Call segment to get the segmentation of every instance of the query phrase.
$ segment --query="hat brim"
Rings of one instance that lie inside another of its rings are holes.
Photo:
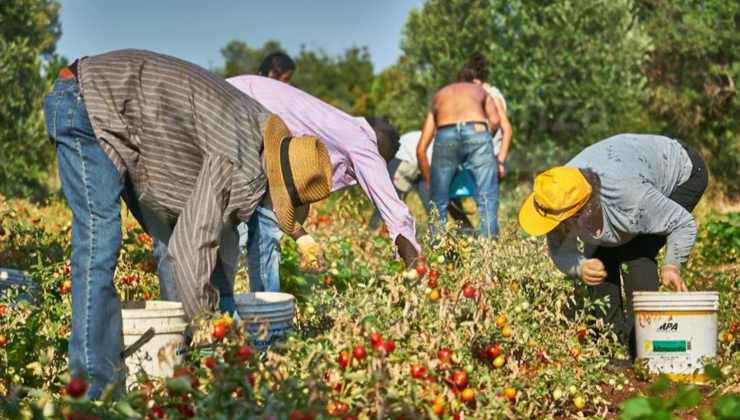
[[[545,217],[540,214],[535,207],[534,200],[534,192],[524,202],[519,212],[518,218],[520,226],[529,234],[533,236],[540,236],[548,233],[557,227],[561,222],[557,220]]]
[[[291,133],[280,118],[273,114],[269,117],[265,124],[263,134],[265,170],[268,181],[268,190],[272,206],[272,209],[276,216],[280,229],[284,232],[290,234],[296,230],[297,226],[295,222],[295,210],[288,192],[282,170],[280,151],[280,146],[283,139],[292,135]]]

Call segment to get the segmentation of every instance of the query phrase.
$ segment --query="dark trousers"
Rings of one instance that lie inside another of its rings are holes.
[[[590,298],[601,298],[608,296],[609,300],[603,312],[599,309],[595,315],[612,325],[614,331],[624,344],[628,344],[632,360],[636,357],[634,322],[634,315],[632,309],[632,292],[637,291],[657,291],[659,286],[658,270],[656,258],[659,252],[666,242],[666,236],[650,234],[638,235],[630,241],[618,247],[598,247],[592,257],[602,261],[607,271],[607,276],[604,282],[596,286],[588,287]],[[691,148],[684,146],[692,163],[692,172],[688,180],[679,186],[669,197],[690,212],[694,209],[707,187],[708,177],[706,166],[702,158]],[[623,284],[626,301],[623,301],[620,286],[620,277]],[[622,264],[626,264],[627,270],[622,272]]]

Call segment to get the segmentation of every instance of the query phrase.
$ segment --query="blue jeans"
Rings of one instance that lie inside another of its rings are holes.
[[[240,224],[238,228],[240,236],[240,249],[246,248],[250,282],[250,290],[254,292],[260,291],[275,292],[280,291],[280,277],[279,272],[281,256],[280,251],[280,240],[283,234],[279,227],[275,214],[272,210],[264,207],[258,207],[248,222]]]
[[[237,228],[238,234],[231,225],[227,226],[222,236],[222,242],[219,249],[219,262],[210,280],[219,291],[220,298],[219,305],[221,311],[231,313],[236,310],[233,296],[234,278],[238,268],[239,250],[246,248],[249,271],[250,285],[250,292],[265,291],[276,292],[280,291],[279,271],[280,261],[280,241],[282,233],[278,226],[277,220],[272,210],[262,207],[258,207],[248,222],[239,224]],[[159,240],[153,237],[154,255],[158,262],[158,274],[160,285],[160,291],[163,300],[176,300],[176,294],[172,272],[167,254],[167,245],[165,240]],[[169,233],[165,236],[169,238]]]
[[[498,205],[498,181],[497,162],[493,150],[491,134],[488,130],[477,132],[472,123],[460,123],[437,129],[434,145],[431,169],[431,200],[439,211],[440,221],[444,224],[447,218],[447,208],[449,201],[449,186],[460,164],[471,171],[475,179],[477,192],[475,198],[480,216],[480,232],[483,237],[496,238],[498,231],[497,219]]]
[[[123,346],[121,308],[113,280],[121,244],[120,200],[123,186],[116,168],[100,146],[93,132],[85,105],[75,80],[57,80],[52,92],[44,98],[45,121],[50,139],[55,147],[62,190],[73,213],[71,266],[72,278],[72,327],[69,345],[69,363],[72,376],[87,375],[89,382],[88,397],[98,398],[107,385],[114,384],[122,391],[123,365],[120,354]]]
[[[222,231],[217,262],[211,277],[211,282],[219,292],[219,309],[223,312],[232,314],[236,309],[233,293],[233,280],[239,265],[238,242],[238,234],[232,224],[226,224]],[[161,224],[151,229],[144,227],[148,232],[158,231],[162,234],[152,234],[153,248],[153,254],[158,264],[157,268],[160,290],[160,300],[178,301],[171,261],[168,251],[168,243],[174,226],[167,224]],[[136,216],[135,212],[132,208],[132,212]]]

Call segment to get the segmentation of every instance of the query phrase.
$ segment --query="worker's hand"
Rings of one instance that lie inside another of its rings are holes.
[[[503,179],[506,175],[507,173],[506,168],[504,162],[500,161],[498,161],[497,164],[498,175],[499,179]]]
[[[672,289],[679,292],[687,292],[688,289],[681,277],[678,267],[671,265],[663,265],[661,268],[661,281],[663,285]]]
[[[588,259],[582,262],[580,268],[580,274],[583,281],[590,286],[595,286],[603,282],[607,274],[603,263],[599,259],[591,258],[593,259]]]
[[[316,243],[312,236],[305,234],[296,240],[297,245],[300,256],[300,262],[299,267],[301,271],[308,272],[317,273],[325,271],[326,267],[322,249],[318,243]]]

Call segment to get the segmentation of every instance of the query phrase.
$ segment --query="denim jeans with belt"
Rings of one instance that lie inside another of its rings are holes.
[[[476,183],[476,194],[475,198],[480,216],[480,232],[483,237],[494,238],[498,235],[497,215],[498,209],[498,179],[497,164],[493,149],[491,134],[487,128],[481,131],[475,128],[486,124],[480,123],[458,123],[454,125],[443,126],[437,129],[433,149],[433,158],[431,168],[431,200],[438,210],[441,223],[445,223],[447,218],[450,184],[460,164],[471,171]]]
[[[120,355],[122,348],[122,323],[120,302],[113,281],[121,240],[120,200],[123,186],[117,170],[96,139],[90,123],[87,111],[75,79],[57,80],[52,92],[44,98],[45,121],[50,139],[55,147],[62,189],[73,215],[71,268],[72,278],[72,327],[69,345],[69,363],[72,376],[88,375],[89,381],[88,397],[98,398],[108,384],[116,384],[122,391],[123,365]]]

